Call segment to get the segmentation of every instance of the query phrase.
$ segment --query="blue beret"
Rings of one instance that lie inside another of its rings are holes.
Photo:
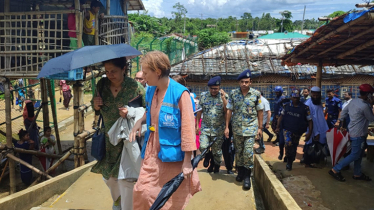
[[[212,78],[208,81],[208,86],[219,86],[221,83],[221,78],[220,76],[216,76]]]
[[[237,81],[238,79],[238,81],[245,78],[250,78],[251,76],[251,71],[248,69],[244,71],[238,76]]]

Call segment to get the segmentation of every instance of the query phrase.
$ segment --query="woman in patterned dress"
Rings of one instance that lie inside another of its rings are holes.
[[[126,76],[127,67],[125,58],[118,58],[104,62],[106,77],[103,78],[98,82],[95,95],[92,102],[94,109],[102,114],[105,126],[105,134],[106,152],[103,159],[93,166],[91,172],[102,174],[105,182],[111,191],[111,194],[114,201],[113,209],[120,209],[125,210],[132,209],[132,196],[130,199],[127,192],[131,192],[134,185],[134,181],[118,180],[118,176],[122,150],[124,145],[122,141],[115,146],[112,145],[109,141],[108,131],[117,120],[120,117],[126,118],[127,114],[127,109],[121,107],[128,104],[130,100],[139,96],[142,96],[143,102],[143,106],[145,106],[145,92],[144,87],[133,79]],[[126,193],[126,197],[120,197]]]

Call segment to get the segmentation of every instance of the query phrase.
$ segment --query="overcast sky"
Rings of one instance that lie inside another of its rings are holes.
[[[146,9],[151,16],[162,17],[172,17],[171,14],[174,5],[178,2],[185,6],[188,12],[187,17],[199,18],[203,17],[204,19],[209,17],[214,18],[225,18],[231,15],[239,18],[244,12],[248,12],[252,13],[252,16],[260,16],[264,13],[271,13],[272,17],[281,18],[280,11],[288,10],[292,12],[293,20],[302,20],[304,5],[306,5],[306,12],[305,19],[317,18],[321,16],[325,16],[337,10],[348,11],[355,8],[355,3],[363,3],[363,0],[183,0],[143,0]]]

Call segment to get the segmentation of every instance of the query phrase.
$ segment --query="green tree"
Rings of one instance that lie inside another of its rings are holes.
[[[341,11],[336,11],[334,12],[329,15],[328,16],[328,17],[333,18],[340,16],[346,13],[347,12]]]

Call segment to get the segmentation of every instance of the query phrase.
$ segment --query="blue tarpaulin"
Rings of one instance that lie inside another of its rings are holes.
[[[356,19],[362,16],[368,12],[374,10],[374,8],[370,8],[372,9],[365,10],[361,12],[357,13],[351,13],[347,15],[344,19],[344,23],[347,23]]]
[[[122,10],[122,4],[123,0],[111,0],[110,3],[110,15],[114,15],[123,16],[124,14]],[[104,6],[106,9],[106,1],[108,0],[100,0],[100,1]]]

